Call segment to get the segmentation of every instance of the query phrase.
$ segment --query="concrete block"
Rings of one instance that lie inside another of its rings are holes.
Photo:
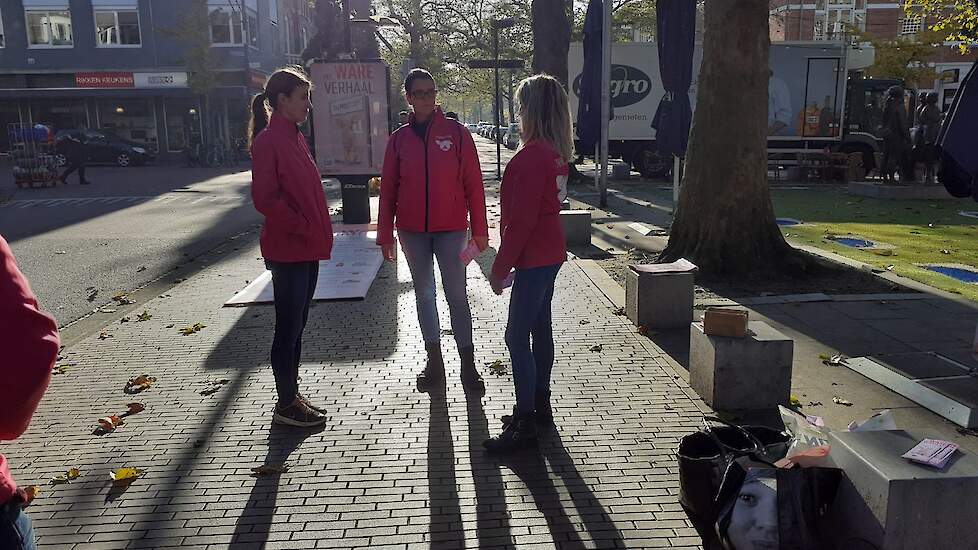
[[[626,272],[626,315],[633,324],[650,328],[683,328],[692,322],[694,272],[642,273],[629,268]]]
[[[978,457],[960,449],[944,469],[940,470],[912,463],[900,456],[927,436],[901,430],[860,432],[832,432],[830,436],[831,452],[829,459],[846,473],[829,519],[840,537],[838,548],[847,548],[845,541],[861,538],[883,550],[916,550],[928,548],[978,548],[978,530],[968,528],[974,520],[974,510],[978,509]]]
[[[750,321],[748,325],[748,335],[744,338],[712,336],[705,334],[702,323],[691,323],[690,328],[690,348],[689,361],[690,385],[713,409],[723,411],[769,409],[788,402],[790,397],[793,351],[793,341],[762,321]]]
[[[591,215],[590,211],[582,210],[561,210],[559,216],[565,234],[566,246],[587,246],[591,244]]]

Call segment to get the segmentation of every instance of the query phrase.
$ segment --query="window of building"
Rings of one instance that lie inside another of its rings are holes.
[[[166,98],[164,104],[164,109],[167,138],[167,151],[172,152],[180,152],[185,150],[189,145],[202,143],[200,107],[197,99],[173,98]]]
[[[97,111],[99,128],[107,132],[112,133],[124,139],[142,144],[149,150],[158,151],[156,114],[151,99],[102,99],[97,102]]]
[[[258,20],[256,14],[249,11],[247,14],[247,31],[248,41],[250,46],[257,49],[259,45],[259,31]]]
[[[239,11],[223,7],[210,8],[209,19],[210,17],[210,27],[211,43],[215,45],[239,45],[243,43],[243,32],[244,30]]]
[[[916,16],[908,17],[902,20],[900,26],[901,28],[900,35],[915,35],[920,32],[922,28],[923,18],[922,16],[918,15]]]
[[[99,47],[126,46],[141,46],[141,41],[138,11],[133,10],[117,11],[107,11],[95,10],[96,42]]]
[[[72,47],[73,41],[70,10],[39,10],[31,9],[25,11],[27,23],[28,42],[30,47]]]
[[[823,11],[816,11],[814,21],[814,40],[841,40],[854,29],[865,31],[865,9],[852,9],[852,0],[843,0],[842,5],[831,5]]]

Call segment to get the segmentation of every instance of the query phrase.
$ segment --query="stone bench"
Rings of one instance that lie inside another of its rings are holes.
[[[650,328],[686,328],[692,321],[694,273],[698,268],[687,260],[681,259],[673,263],[638,265],[630,265],[626,273],[626,315],[633,324]]]
[[[829,436],[831,448],[830,462],[846,472],[827,520],[833,528],[835,548],[851,548],[851,542],[862,538],[880,550],[901,550],[978,548],[978,531],[971,527],[978,504],[978,457],[960,448],[942,470],[912,463],[900,456],[928,436],[899,430],[887,431],[848,432],[834,431]]]
[[[566,244],[568,246],[589,246],[591,243],[591,212],[586,210],[561,210],[559,214],[560,221],[564,231]]]
[[[772,409],[781,404],[788,404],[790,396],[793,350],[793,341],[762,321],[750,321],[748,325],[748,335],[743,338],[712,336],[706,334],[702,323],[691,323],[689,363],[690,386],[716,411],[730,411]]]

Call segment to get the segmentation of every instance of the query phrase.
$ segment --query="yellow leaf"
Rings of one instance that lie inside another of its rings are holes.
[[[790,403],[792,406],[796,406],[800,407],[802,404],[800,400],[799,400],[797,396],[791,395],[790,398]]]
[[[112,480],[116,482],[135,479],[142,475],[144,471],[140,469],[131,467],[124,467],[122,468],[118,468],[110,472],[109,474]]]
[[[144,310],[141,314],[137,315],[137,321],[147,321],[152,318],[152,315],[148,313],[149,312]]]
[[[31,485],[23,489],[25,499],[27,504],[29,504],[40,494],[41,490],[39,486],[35,485]]]
[[[80,475],[80,470],[77,468],[72,468],[68,470],[67,469],[66,473],[52,478],[51,481],[54,484],[59,484],[66,483],[79,477]]]

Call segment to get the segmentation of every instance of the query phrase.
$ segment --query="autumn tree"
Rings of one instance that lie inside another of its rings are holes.
[[[911,88],[930,87],[930,83],[937,77],[936,71],[926,63],[933,56],[937,47],[941,47],[943,40],[942,34],[932,30],[924,30],[912,36],[902,36],[890,39],[879,38],[869,33],[853,30],[856,42],[869,42],[875,50],[875,60],[873,65],[866,69],[865,74],[872,77],[902,79]]]
[[[913,0],[905,2],[905,10],[908,17],[924,17],[929,28],[943,36],[945,41],[959,41],[962,52],[966,52],[971,44],[978,41],[978,0]]]
[[[780,267],[797,257],[785,241],[776,223],[767,180],[767,94],[770,39],[768,30],[769,0],[728,0],[707,3],[700,82],[686,160],[686,170],[669,241],[660,261],[670,261],[684,257],[696,263],[705,274],[735,274]]]

